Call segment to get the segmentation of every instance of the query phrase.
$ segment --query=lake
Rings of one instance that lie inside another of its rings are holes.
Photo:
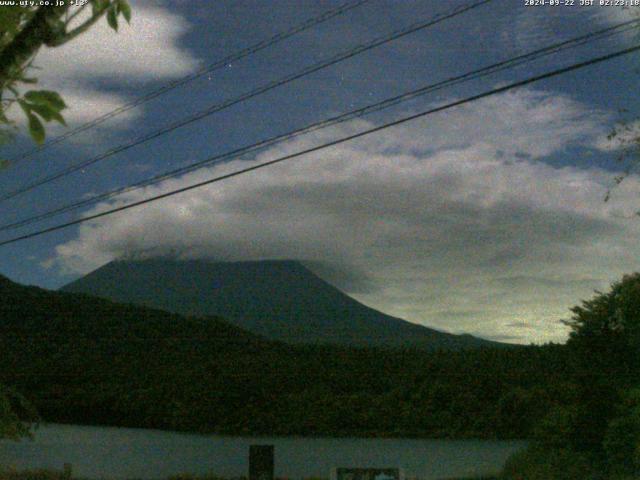
[[[197,474],[211,473],[228,477],[247,475],[249,444],[275,444],[275,472],[278,477],[298,478],[309,477],[328,477],[331,467],[402,467],[407,476],[429,479],[496,473],[500,470],[509,455],[525,446],[524,441],[322,438],[307,438],[291,437],[261,438],[187,434],[156,430],[47,424],[37,429],[34,440],[15,441],[0,440],[0,465],[18,468],[47,468],[61,470],[65,462],[72,464],[74,476],[93,478],[161,478],[174,474],[187,472]]]

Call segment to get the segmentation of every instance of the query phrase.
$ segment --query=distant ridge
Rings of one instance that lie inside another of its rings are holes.
[[[505,345],[467,335],[455,335],[435,330],[383,314],[356,301],[317,276],[296,260],[273,260],[238,262],[218,262],[203,260],[179,260],[167,258],[127,259],[114,261],[63,287],[63,291],[89,294],[124,303],[143,305],[185,315],[202,316],[215,315],[247,330],[270,339],[299,344],[328,344],[348,346],[412,347],[454,350],[479,347]]]

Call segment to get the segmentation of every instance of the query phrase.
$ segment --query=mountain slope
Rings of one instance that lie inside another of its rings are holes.
[[[187,315],[218,315],[243,328],[271,339],[294,343],[304,343],[373,346],[416,346],[437,349],[456,349],[500,345],[466,335],[453,335],[431,329],[389,316],[359,303],[315,275],[299,262],[288,260],[276,261],[234,262],[182,261],[160,258],[156,259],[114,261],[63,287],[63,291],[85,293],[127,303],[139,304]]]

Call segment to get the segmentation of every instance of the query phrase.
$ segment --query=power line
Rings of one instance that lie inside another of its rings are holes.
[[[353,2],[346,2],[337,7],[305,21],[285,31],[279,33],[269,38],[244,48],[177,80],[168,83],[154,90],[92,120],[75,128],[70,130],[38,147],[17,156],[8,161],[9,165],[35,155],[46,149],[82,132],[95,127],[110,119],[128,111],[138,106],[205,75],[209,74],[226,66],[231,63],[235,62],[305,31],[315,26],[363,5],[372,0],[357,0]]]
[[[122,187],[30,217],[0,226],[0,232],[27,225],[64,213],[114,197],[116,195],[136,190],[182,174],[190,172],[207,165],[215,164],[261,150],[274,144],[289,140],[298,136],[364,116],[396,105],[402,102],[454,85],[518,66],[561,51],[614,35],[624,33],[638,27],[640,20],[631,20],[565,41],[547,46],[510,59],[435,83],[337,116],[314,123],[286,133],[265,139],[253,144],[232,150],[143,180],[127,186]]]
[[[168,126],[138,138],[132,142],[115,147],[97,156],[71,166],[63,170],[26,185],[0,196],[0,201],[4,201],[75,172],[81,170],[102,160],[154,139],[225,109],[311,74],[410,34],[437,24],[493,1],[494,0],[480,0],[472,3],[457,7],[445,13],[437,15],[426,21],[419,22],[380,38],[338,54],[328,60],[312,65],[300,71],[271,82],[236,97],[212,106],[189,117],[180,120]]]
[[[616,58],[640,50],[640,45],[631,47],[555,70],[478,94],[415,114],[345,137],[268,161],[249,167],[193,184],[145,199],[117,207],[95,214],[0,242],[0,246],[6,245],[38,236],[109,215],[149,203],[181,193],[215,183],[295,158],[309,154],[396,126],[432,114],[498,94],[536,82]]]

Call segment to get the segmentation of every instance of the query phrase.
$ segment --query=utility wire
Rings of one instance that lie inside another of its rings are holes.
[[[17,228],[108,199],[120,194],[136,190],[198,169],[262,150],[273,145],[314,131],[368,115],[423,95],[454,85],[516,67],[553,54],[588,43],[635,29],[640,25],[640,19],[620,23],[620,24],[593,32],[565,41],[547,46],[510,59],[435,83],[352,111],[311,124],[289,132],[265,139],[253,144],[239,148],[187,165],[154,176],[126,186],[121,187],[24,219],[0,226],[0,232]]]
[[[81,162],[0,196],[0,201],[7,200],[75,172],[81,170],[102,160],[154,139],[225,109],[311,74],[410,34],[437,24],[493,1],[494,0],[480,0],[472,3],[457,7],[445,13],[437,15],[426,21],[417,22],[407,27],[380,38],[338,54],[328,60],[312,65],[300,71],[271,82],[241,95],[218,104],[213,105],[189,117],[182,119],[167,126],[138,138],[132,142],[115,147],[95,157]]]
[[[372,0],[355,0],[357,1],[344,3],[334,9],[329,10],[315,17],[308,19],[300,24],[266,39],[242,49],[177,80],[168,83],[88,122],[68,131],[36,148],[18,155],[8,160],[9,165],[33,156],[48,148],[89,129],[93,128],[112,118],[117,116],[183,85],[203,76],[225,67],[231,63],[235,62],[305,31],[315,26],[363,5]]]
[[[292,159],[296,158],[356,139],[442,111],[514,89],[546,79],[557,76],[626,55],[640,50],[640,44],[635,46],[594,58],[519,81],[456,101],[396,120],[391,122],[317,146],[306,149],[268,161],[167,192],[142,200],[133,202],[98,213],[6,240],[0,242],[0,246],[2,246],[35,237],[116,213],[195,189],[231,178]]]

